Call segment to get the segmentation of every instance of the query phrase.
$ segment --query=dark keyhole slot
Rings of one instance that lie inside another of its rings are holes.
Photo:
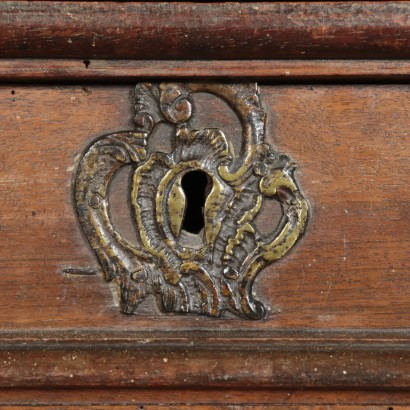
[[[204,226],[204,209],[206,198],[210,190],[210,179],[207,174],[201,171],[192,171],[185,174],[182,179],[181,183],[186,199],[186,206],[185,213],[182,225],[182,229],[195,234],[199,233]]]

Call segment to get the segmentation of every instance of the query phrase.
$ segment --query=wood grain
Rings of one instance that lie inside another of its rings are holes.
[[[128,3],[102,2],[0,1],[0,53],[3,58],[36,58],[125,59],[276,59],[284,58],[309,59],[341,59],[345,58],[372,59],[394,58],[405,59],[410,57],[410,27],[407,16],[410,12],[410,4],[406,2],[293,2],[205,3],[158,3],[154,2]]]
[[[409,338],[409,230],[410,197],[408,188],[409,160],[408,142],[410,87],[405,85],[338,85],[261,86],[261,98],[268,114],[267,139],[273,146],[290,154],[300,167],[297,177],[312,208],[312,216],[305,237],[290,255],[261,274],[255,290],[257,295],[274,308],[263,321],[255,322],[229,318],[222,320],[191,316],[161,315],[150,299],[136,316],[126,316],[120,313],[109,287],[98,274],[98,266],[82,235],[74,211],[72,196],[72,181],[80,153],[99,135],[132,128],[133,91],[131,86],[4,86],[0,87],[0,231],[0,301],[0,385],[4,387],[52,387],[145,386],[159,388],[211,386],[221,388],[282,388],[405,389],[410,387]],[[222,102],[211,96],[200,95],[195,99],[198,115],[198,127],[220,127],[229,135],[238,134],[239,122]],[[117,222],[127,235],[132,236],[127,199],[127,177],[123,174],[111,193]],[[263,226],[269,225],[273,216],[268,213],[258,222]],[[161,130],[151,148],[165,143]],[[72,274],[86,268],[88,275]]]
[[[0,63],[0,82],[8,83],[33,82],[39,83],[64,82],[91,84],[96,83],[122,83],[127,84],[145,79],[167,78],[174,79],[216,79],[225,80],[231,77],[238,79],[280,83],[330,83],[365,82],[369,83],[408,82],[410,78],[410,62],[405,60],[253,60],[247,60],[215,61],[198,60],[194,61],[158,60],[90,60],[85,64],[84,59],[74,60],[66,59],[62,60],[54,59],[2,59]]]
[[[93,409],[120,408],[143,410],[158,410],[158,408],[175,409],[186,408],[209,409],[222,408],[259,409],[257,408],[269,409],[304,410],[308,409],[321,410],[325,409],[374,410],[386,410],[390,407],[402,410],[407,408],[410,403],[409,393],[399,392],[390,393],[369,391],[365,392],[351,391],[319,391],[305,390],[306,391],[260,389],[256,390],[212,389],[207,390],[199,389],[184,390],[160,389],[155,390],[122,388],[118,390],[104,389],[81,389],[77,390],[65,389],[42,390],[36,389],[9,389],[0,391],[0,402],[3,409],[40,408],[47,405],[53,408],[89,408]]]
[[[280,314],[270,313],[266,320],[258,323],[231,320],[224,321],[170,316],[167,320],[173,326],[210,328],[302,328],[402,328],[407,326],[409,318],[408,282],[409,260],[409,193],[407,187],[409,145],[407,106],[410,102],[409,87],[393,86],[337,86],[262,87],[262,100],[268,112],[268,138],[272,145],[290,154],[300,166],[299,181],[312,207],[312,216],[305,238],[289,256],[261,274],[255,291],[279,309]],[[1,224],[2,246],[0,250],[3,297],[14,302],[0,306],[2,329],[71,327],[162,328],[162,321],[149,301],[145,314],[131,318],[119,315],[108,286],[99,276],[73,276],[61,274],[65,268],[98,267],[79,229],[72,202],[72,180],[78,155],[100,134],[132,128],[132,87],[93,87],[60,86],[56,87],[1,87]],[[198,112],[202,113],[201,125],[228,127],[234,135],[239,126],[227,107],[215,105],[210,96],[197,101]],[[113,194],[117,199],[116,212],[131,236],[125,184],[118,184]],[[259,225],[270,224],[266,218]],[[32,293],[43,296],[34,299]]]

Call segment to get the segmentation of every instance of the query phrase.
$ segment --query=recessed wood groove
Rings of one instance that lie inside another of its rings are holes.
[[[408,82],[410,78],[410,61],[392,60],[315,60],[311,61],[301,60],[256,60],[210,61],[200,60],[196,61],[114,60],[91,60],[89,65],[86,69],[82,60],[32,59],[5,59],[0,61],[0,82],[17,83],[26,82],[49,83],[58,82],[79,84],[84,83],[122,83],[127,84],[145,80],[160,78],[171,78],[175,80],[188,79],[231,79],[258,80],[266,82],[279,83],[318,83],[363,82],[373,83],[382,82]]]
[[[134,346],[140,348],[163,345],[187,348],[202,348],[220,346],[223,350],[226,345],[228,350],[235,348],[246,350],[256,344],[265,348],[276,350],[284,350],[320,348],[324,350],[343,347],[344,350],[381,349],[386,345],[390,349],[394,347],[410,351],[410,336],[407,329],[382,329],[374,330],[352,329],[328,329],[324,330],[312,329],[279,329],[267,331],[243,329],[240,334],[235,330],[182,329],[178,330],[152,331],[148,329],[140,328],[136,331],[126,330],[112,330],[100,329],[97,333],[93,330],[80,329],[64,330],[32,330],[28,333],[24,331],[8,330],[0,330],[0,349],[24,349],[27,344],[31,347],[37,345],[52,349],[59,348],[63,346],[67,348],[87,348],[92,341],[92,346],[125,348]]]

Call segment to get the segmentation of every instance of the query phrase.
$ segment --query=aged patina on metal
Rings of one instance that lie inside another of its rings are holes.
[[[77,214],[86,236],[99,261],[107,280],[117,282],[122,312],[132,314],[149,294],[154,294],[162,312],[202,314],[218,318],[228,311],[243,318],[260,319],[266,314],[263,304],[254,298],[252,287],[258,273],[269,264],[283,257],[294,245],[304,232],[308,215],[308,206],[293,176],[295,165],[287,156],[276,151],[264,142],[265,116],[256,84],[176,83],[149,84],[137,84],[135,92],[136,100],[135,131],[115,133],[101,137],[88,148],[81,159],[75,181],[75,198]],[[243,135],[242,152],[235,156],[222,130],[209,128],[197,130],[190,125],[195,115],[192,95],[199,92],[211,93],[224,100],[235,111],[241,122]],[[137,230],[138,244],[131,244],[117,232],[110,218],[108,190],[114,174],[126,164],[135,167],[130,195]],[[207,193],[203,209],[204,228],[195,234],[184,231],[183,221],[187,216],[187,199],[182,185],[185,174],[199,171],[207,176]],[[281,203],[283,214],[276,230],[267,236],[259,232],[254,221],[265,198],[273,198]],[[148,154],[146,146],[155,126],[163,121],[174,126],[174,144],[172,153],[155,152]]]

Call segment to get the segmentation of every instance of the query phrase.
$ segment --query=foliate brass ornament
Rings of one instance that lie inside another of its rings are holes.
[[[228,311],[243,318],[260,319],[265,315],[265,307],[253,296],[252,287],[257,274],[266,266],[284,256],[294,245],[304,232],[308,215],[308,206],[293,176],[296,165],[287,156],[276,151],[264,142],[265,116],[256,84],[173,83],[151,84],[137,84],[135,92],[136,103],[135,130],[107,135],[96,140],[85,152],[80,162],[75,182],[75,200],[78,217],[87,238],[99,261],[107,281],[115,281],[118,287],[121,310],[131,315],[148,295],[154,294],[162,312],[200,314],[217,317]],[[209,128],[197,130],[190,125],[195,113],[192,95],[199,92],[213,94],[225,100],[241,121],[243,132],[242,153],[235,155],[222,130]],[[134,168],[130,198],[139,242],[133,245],[117,232],[110,218],[108,191],[114,175],[119,169],[128,165]],[[197,235],[183,230],[183,221],[187,216],[186,196],[181,186],[184,175],[193,171],[200,171],[208,177],[208,190],[203,210],[204,227]],[[282,205],[282,218],[276,230],[266,236],[257,230],[255,219],[265,198],[274,198]],[[174,149],[172,153],[148,152],[147,142],[156,125],[163,122],[173,125]]]

